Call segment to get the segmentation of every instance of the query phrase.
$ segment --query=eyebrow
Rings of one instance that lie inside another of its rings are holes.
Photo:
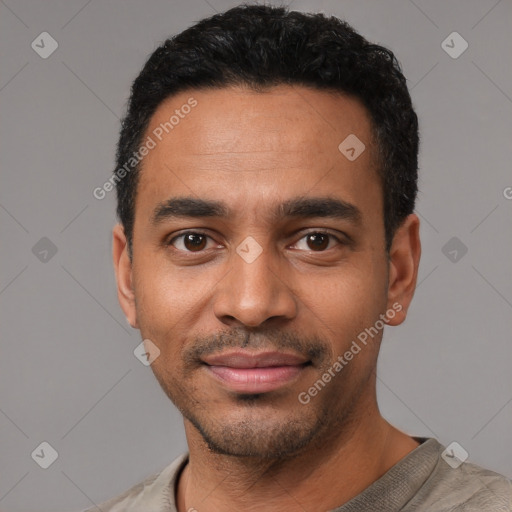
[[[355,224],[361,224],[362,212],[354,205],[342,200],[330,197],[296,197],[279,204],[271,213],[271,220],[276,221],[288,218],[313,218],[318,217],[352,221]],[[151,221],[154,226],[163,222],[177,218],[202,218],[207,217],[228,218],[234,215],[232,210],[228,208],[226,204],[220,201],[194,198],[190,197],[175,197],[158,204],[153,213]]]

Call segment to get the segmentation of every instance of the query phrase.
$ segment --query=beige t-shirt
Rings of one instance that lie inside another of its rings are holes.
[[[391,468],[380,478],[358,495],[332,512],[512,512],[512,482],[503,476],[470,463],[464,462],[455,469],[440,456],[445,449],[435,438],[414,438],[421,444]],[[189,455],[185,453],[176,459],[167,467],[138,484],[119,496],[99,505],[102,512],[177,512],[175,497],[176,486],[180,472],[185,467]],[[96,512],[98,508],[94,507],[83,512]]]

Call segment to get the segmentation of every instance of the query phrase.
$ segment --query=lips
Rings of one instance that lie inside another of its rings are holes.
[[[301,365],[308,362],[307,359],[291,353],[273,352],[252,353],[239,351],[222,354],[213,355],[203,358],[203,362],[212,366],[225,366],[235,368],[254,368]]]
[[[243,393],[261,393],[271,391],[287,385],[296,380],[309,364],[309,360],[295,354],[279,352],[268,352],[254,353],[238,351],[208,356],[203,359],[207,372],[219,383],[230,390]]]

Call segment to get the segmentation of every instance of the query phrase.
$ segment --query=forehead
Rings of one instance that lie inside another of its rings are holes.
[[[379,200],[380,190],[374,164],[371,122],[367,111],[359,101],[349,97],[304,87],[278,86],[262,92],[256,92],[243,87],[185,91],[164,101],[153,115],[145,135],[153,140],[154,146],[143,159],[137,195],[136,211],[140,213],[146,208],[170,197],[182,195],[207,197],[217,200],[220,193],[235,206],[247,209],[251,203],[261,209],[266,198],[274,204],[278,197],[304,195],[310,192],[329,194],[338,189],[343,191],[345,200],[357,201],[358,190]],[[357,152],[365,148],[355,160],[348,158],[353,152],[345,153],[352,148]]]

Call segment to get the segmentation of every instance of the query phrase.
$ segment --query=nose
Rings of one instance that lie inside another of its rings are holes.
[[[253,261],[244,258],[235,252],[231,255],[230,268],[226,275],[218,284],[213,306],[216,317],[222,322],[228,325],[238,323],[248,327],[257,327],[272,319],[290,320],[297,315],[297,300],[291,288],[287,283],[282,271],[280,272],[276,264],[276,256],[268,249],[263,249],[260,255]]]

